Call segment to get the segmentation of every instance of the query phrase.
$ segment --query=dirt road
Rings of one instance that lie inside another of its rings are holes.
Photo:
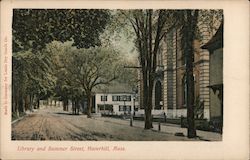
[[[84,115],[72,115],[68,112],[61,111],[63,109],[58,107],[56,108],[44,108],[34,113],[30,114],[26,116],[21,120],[13,124],[12,125],[12,139],[15,140],[68,140],[72,141],[84,140],[93,140],[122,141],[126,140],[131,141],[145,141],[174,140],[176,141],[181,140],[189,140],[185,137],[178,137],[171,134],[159,132],[151,130],[145,130],[142,128],[135,127],[131,127],[127,124],[122,124],[110,122],[105,120],[105,118],[93,118],[89,119]]]

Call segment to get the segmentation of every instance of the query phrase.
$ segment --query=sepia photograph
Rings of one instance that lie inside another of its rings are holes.
[[[135,9],[124,10],[118,9],[111,10],[103,9],[13,9],[12,32],[13,39],[12,66],[12,140],[41,140],[94,141],[221,141],[223,130],[223,10],[203,10]]]

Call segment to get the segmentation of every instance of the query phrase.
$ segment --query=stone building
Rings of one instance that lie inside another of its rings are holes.
[[[157,63],[156,76],[154,84],[153,93],[153,106],[152,115],[157,114],[166,113],[168,118],[178,118],[182,116],[186,117],[187,111],[186,100],[188,95],[186,90],[185,71],[185,61],[182,49],[181,48],[181,37],[179,28],[174,28],[169,31],[161,42],[161,46],[158,52],[157,59]],[[213,35],[205,26],[199,25],[199,31],[201,35],[199,39],[198,38],[193,42],[194,48],[194,67],[193,71],[194,75],[195,100],[195,104],[197,107],[197,117],[200,118],[210,119],[210,91],[208,87],[209,85],[209,53],[207,49],[202,49],[201,47],[210,40]],[[142,89],[139,83],[139,92],[140,98],[142,93]],[[143,107],[142,100],[140,100],[140,105],[142,109]]]

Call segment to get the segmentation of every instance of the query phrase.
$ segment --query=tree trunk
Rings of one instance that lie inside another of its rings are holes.
[[[37,107],[39,110],[40,106],[40,99],[38,97],[37,102]]]
[[[66,101],[66,111],[68,111],[68,103],[69,103],[67,98]]]
[[[152,107],[152,96],[150,96],[150,88],[148,84],[149,82],[149,78],[147,78],[147,73],[143,73],[146,75],[143,75],[143,99],[144,103],[145,119],[145,124],[144,129],[149,129],[153,128],[152,121],[152,113],[151,115]]]
[[[149,129],[153,128],[152,121],[152,115],[151,110],[146,110],[145,113],[145,125],[144,129]]]
[[[53,104],[53,100],[51,98],[50,100],[50,106],[54,105]]]
[[[187,91],[188,95],[187,102],[187,113],[188,129],[188,136],[189,138],[193,138],[196,137],[195,121],[194,114],[194,81],[193,72],[191,67],[187,65],[187,70],[186,68],[187,76]]]
[[[77,115],[78,102],[78,100],[76,98],[75,105],[75,114]]]
[[[194,111],[194,79],[193,72],[194,52],[193,45],[195,30],[197,22],[198,11],[195,11],[195,13],[193,16],[191,10],[187,10],[189,11],[186,11],[187,17],[187,21],[190,23],[186,23],[184,26],[184,39],[185,37],[184,46],[184,50],[186,65],[186,73],[187,93],[188,93],[187,100],[187,113],[188,131],[188,137],[191,138],[197,137],[196,136],[195,122]]]
[[[73,98],[71,101],[72,105],[72,114],[74,114],[75,103]]]
[[[90,118],[91,118],[91,114],[92,104],[92,94],[90,93],[87,94],[87,100],[88,98],[87,103],[88,103],[87,106],[87,117]]]
[[[79,100],[77,98],[76,103],[76,114],[79,115]]]
[[[18,107],[18,112],[20,113],[24,113],[22,112],[23,104],[23,100],[21,95],[19,100]]]
[[[28,96],[25,96],[25,104],[24,109],[25,107],[24,111],[26,111],[29,107],[28,106],[29,102],[27,101],[29,101]]]
[[[17,91],[17,94],[15,98],[15,103],[14,112],[16,113],[17,119],[19,116],[19,112],[18,108],[19,102],[19,91]]]
[[[74,113],[76,116],[77,112],[77,100],[75,100],[74,103],[75,103],[74,108]]]
[[[33,95],[30,95],[30,107],[29,107],[31,112],[33,112]]]
[[[76,100],[74,99],[72,104],[73,110],[73,114],[76,115],[76,106],[77,108],[76,104]]]
[[[66,105],[66,101],[67,100],[63,99],[63,111],[67,111],[66,107],[67,103]]]

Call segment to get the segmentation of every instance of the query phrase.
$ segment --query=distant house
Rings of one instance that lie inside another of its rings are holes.
[[[123,84],[113,83],[113,84],[101,90],[101,89],[95,92],[95,111],[96,113],[107,114],[120,115],[133,113],[138,110],[138,101],[135,93],[133,92],[132,87]]]
[[[210,50],[209,51],[209,56],[210,60],[209,65],[210,65],[209,76],[210,82],[208,87],[210,88],[210,115],[211,119],[220,119],[222,123],[223,113],[223,22],[216,33],[210,41],[201,48]]]

